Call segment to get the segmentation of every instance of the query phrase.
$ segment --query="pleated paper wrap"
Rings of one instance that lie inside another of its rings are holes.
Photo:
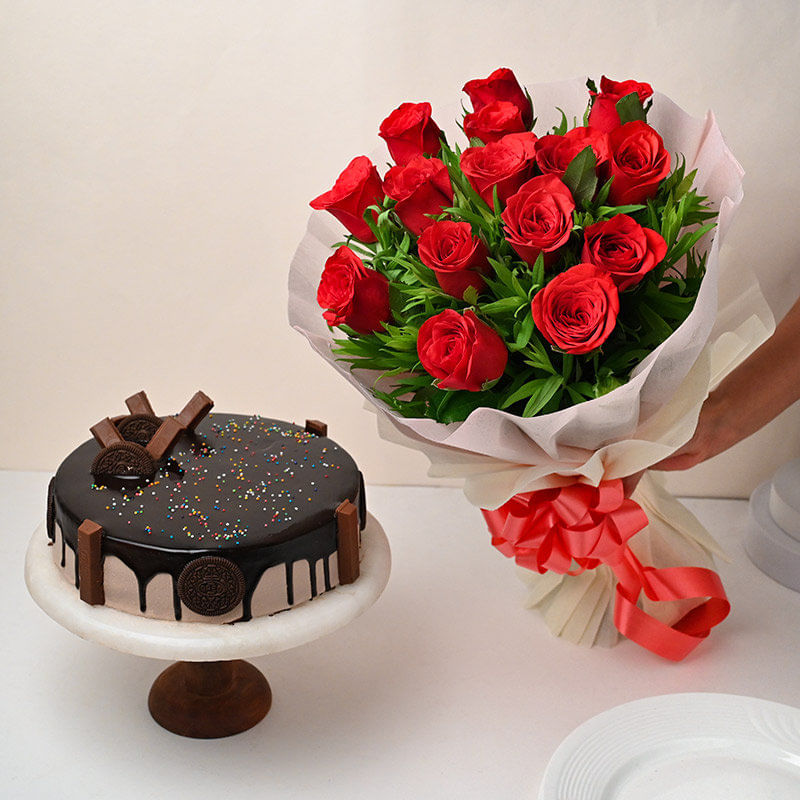
[[[696,186],[719,212],[718,227],[699,247],[710,248],[706,274],[695,307],[685,322],[635,369],[628,383],[597,399],[547,415],[525,419],[496,409],[478,408],[463,422],[446,425],[427,419],[407,419],[397,415],[369,392],[376,373],[355,370],[334,359],[330,346],[335,335],[324,322],[315,294],[331,245],[346,234],[336,220],[323,212],[314,212],[292,262],[289,279],[289,317],[291,325],[305,336],[313,348],[363,394],[377,413],[380,436],[423,452],[431,462],[429,475],[461,478],[466,498],[477,507],[494,509],[518,493],[573,483],[577,478],[596,486],[601,480],[631,476],[668,456],[691,438],[703,401],[714,386],[771,334],[775,323],[753,275],[740,264],[734,269],[719,258],[719,248],[742,197],[742,169],[729,150],[710,111],[702,121],[688,115],[668,98],[656,93],[647,120],[662,136],[675,164],[679,153],[686,157],[687,171],[697,168]],[[528,604],[541,610],[551,631],[576,643],[612,645],[618,638],[612,616],[614,578],[609,568],[603,565],[576,576],[518,570],[530,588]],[[646,512],[650,524],[630,541],[631,547],[642,562],[654,566],[713,566],[712,555],[720,552],[712,537],[688,510],[665,490],[657,473],[646,472],[632,496]],[[588,99],[583,79],[551,84],[528,85],[539,120],[535,131],[542,133],[558,121],[557,107],[580,120]],[[651,603],[645,597],[642,608],[669,625],[689,610],[685,603]],[[454,107],[449,115],[435,115],[440,126],[458,113]],[[378,165],[389,160],[384,151],[372,158]],[[447,130],[451,142],[459,139]]]

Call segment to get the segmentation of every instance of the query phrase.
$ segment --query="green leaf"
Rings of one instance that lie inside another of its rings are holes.
[[[687,253],[699,240],[704,235],[716,227],[716,223],[712,222],[702,226],[694,232],[685,234],[675,245],[670,251],[668,255],[668,259],[670,263],[675,263]]]
[[[518,325],[518,331],[515,340],[513,344],[508,345],[508,349],[513,352],[521,350],[526,347],[529,342],[534,330],[534,321],[530,310]]]
[[[646,115],[641,102],[636,92],[632,92],[618,100],[615,107],[620,118],[621,124],[637,120],[646,121]]]
[[[540,252],[536,259],[532,268],[531,275],[533,287],[531,288],[538,290],[538,288],[542,287],[544,283],[544,257],[542,252]]]
[[[473,392],[465,391],[447,392],[449,398],[447,403],[439,407],[439,421],[445,424],[462,421],[475,409],[481,407],[496,407],[497,398],[493,392],[489,391]]]
[[[697,168],[683,178],[673,190],[673,196],[675,199],[679,199],[684,195],[689,192],[692,187],[697,172]]]
[[[517,312],[519,308],[527,304],[527,300],[522,300],[516,296],[512,297],[503,297],[495,301],[485,304],[481,306],[481,313],[485,315],[506,314],[513,314]]]
[[[489,263],[494,269],[497,276],[502,283],[514,294],[525,300],[528,300],[528,294],[521,285],[519,280],[509,267],[501,260],[489,258]]]
[[[576,390],[570,384],[565,387],[573,405],[576,405],[584,402],[587,398],[583,396]]]
[[[622,385],[623,381],[611,374],[606,374],[599,378],[595,386],[595,396],[599,397]]]
[[[670,202],[664,209],[661,227],[661,234],[667,244],[668,248],[672,247],[676,236],[680,228],[680,221],[676,210]]]
[[[490,234],[494,232],[494,227],[490,220],[478,213],[464,207],[454,206],[441,209],[443,213],[458,220],[469,222],[474,228],[486,234]]]
[[[416,352],[416,345],[418,334],[418,330],[412,327],[402,328],[393,325],[385,324],[386,333],[375,333],[376,338],[383,343],[390,349],[403,352]]]
[[[659,343],[665,340],[672,334],[673,329],[658,313],[645,303],[641,302],[636,309],[649,332],[653,334],[652,340]]]
[[[598,218],[610,218],[618,214],[632,214],[645,208],[646,206],[642,204],[630,204],[632,205],[612,206],[598,206],[597,213]]]
[[[681,321],[686,317],[691,310],[695,301],[695,297],[682,297],[660,289],[653,285],[649,285],[643,294],[647,300],[647,304],[661,316]]]
[[[600,189],[597,193],[595,200],[596,204],[601,207],[606,203],[613,181],[613,177],[607,180]]]
[[[432,379],[430,375],[427,374],[423,375],[405,376],[397,380],[398,388],[391,394],[400,393],[404,390],[409,391],[426,387],[431,385]]]
[[[653,202],[650,198],[647,203],[647,207],[644,221],[640,220],[639,221],[643,226],[658,231],[662,228],[659,222],[659,217]]]
[[[556,375],[556,371],[551,362],[546,349],[544,345],[537,335],[532,335],[529,345],[524,350],[522,354],[526,359],[526,363],[535,368],[543,370]]]
[[[478,213],[485,214],[488,220],[493,219],[493,214],[487,205],[471,185],[469,181],[460,168],[460,156],[457,148],[455,152],[444,144],[440,154],[441,160],[446,164],[453,188],[462,194],[473,206]]]
[[[476,305],[478,301],[478,291],[474,286],[470,285],[465,291],[463,297],[464,302],[470,305]]]
[[[561,113],[561,121],[556,125],[552,129],[551,133],[555,135],[563,135],[567,132],[568,128],[568,122],[565,113],[561,108],[555,109]]]
[[[571,387],[585,398],[588,399],[594,397],[594,387],[588,381],[582,381],[577,383],[571,384]]]
[[[549,378],[540,378],[525,383],[518,389],[507,396],[500,405],[501,410],[507,408],[514,404],[535,394],[536,395]]]
[[[573,158],[565,172],[562,180],[570,190],[577,205],[586,208],[590,204],[598,183],[596,172],[596,157],[590,145]]]
[[[522,416],[526,417],[533,416],[543,409],[563,383],[563,378],[559,375],[553,375],[545,380],[538,393],[530,398],[523,411]]]

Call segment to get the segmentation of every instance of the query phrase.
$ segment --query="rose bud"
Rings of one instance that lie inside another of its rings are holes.
[[[600,93],[590,92],[594,97],[588,120],[589,125],[604,132],[610,132],[619,127],[621,123],[615,104],[624,97],[635,92],[642,104],[654,93],[650,84],[629,80],[618,82],[602,76],[600,84]]]
[[[317,210],[327,210],[332,214],[359,240],[370,243],[377,241],[363,217],[364,211],[371,205],[379,205],[383,202],[384,194],[381,180],[375,167],[367,156],[356,156],[339,176],[332,188],[310,202],[310,206]]]
[[[657,194],[659,183],[668,175],[670,168],[670,155],[664,147],[662,137],[646,123],[638,120],[624,124],[609,134],[610,160],[610,174],[613,179],[609,195],[609,202],[613,205],[638,204]]]
[[[469,147],[461,155],[460,166],[472,186],[491,209],[493,206],[493,193],[496,186],[499,203],[503,206],[510,195],[515,193],[532,175],[534,167],[536,136],[530,132],[505,135],[502,139],[480,147]]]
[[[614,329],[619,308],[619,300],[617,288],[609,275],[593,264],[580,263],[557,275],[533,297],[531,308],[535,326],[549,342],[567,353],[576,354],[588,353],[603,344]]]
[[[341,246],[326,260],[317,293],[317,301],[324,310],[323,316],[330,326],[345,324],[359,333],[366,334],[384,329],[382,323],[391,320],[388,279],[382,274],[365,266],[361,259],[347,246]]]
[[[533,119],[533,110],[532,103],[519,84],[512,70],[505,68],[498,68],[485,79],[475,79],[468,82],[463,86],[463,91],[468,94],[475,112],[496,101],[503,101],[512,103],[519,109],[525,130],[530,129]]]
[[[497,141],[504,136],[511,133],[525,132],[526,128],[519,109],[516,105],[503,101],[495,101],[480,110],[466,115],[463,121],[464,134],[470,139],[477,138],[486,143]]]
[[[536,161],[542,173],[553,174],[562,178],[572,160],[587,147],[591,147],[595,156],[597,168],[601,168],[608,160],[609,156],[607,137],[604,133],[587,127],[577,127],[562,135],[553,134],[542,137],[536,142]]]
[[[441,130],[431,118],[431,104],[426,103],[403,103],[386,117],[380,125],[379,135],[385,140],[390,153],[397,165],[405,165],[416,155],[437,156],[441,148],[440,142]]]
[[[418,241],[419,259],[434,272],[438,282],[443,291],[459,299],[463,299],[465,290],[472,285],[479,293],[486,285],[480,273],[489,272],[488,250],[483,240],[473,235],[470,223],[442,220],[435,222],[424,230]]]
[[[419,331],[417,349],[423,368],[436,379],[438,388],[454,390],[481,391],[484,385],[499,378],[504,372],[508,357],[508,350],[501,337],[490,326],[478,319],[471,309],[467,309],[463,316],[453,309],[448,309],[424,321]]]
[[[545,264],[550,266],[556,258],[558,249],[567,242],[573,227],[573,213],[575,205],[571,192],[560,179],[552,175],[541,175],[531,179],[509,198],[505,209],[501,215],[507,240],[523,260],[532,266],[540,253],[544,254]]]
[[[593,224],[584,230],[585,240],[581,258],[585,262],[589,262],[600,268],[610,276],[620,292],[637,284],[645,275],[664,259],[667,251],[667,244],[661,235],[655,231],[641,226],[631,216],[619,214],[610,219]]]
[[[413,234],[418,235],[434,221],[429,215],[439,215],[443,208],[451,206],[453,201],[453,190],[447,169],[443,162],[436,158],[426,158],[422,156],[415,156],[404,166],[394,166],[385,175],[383,187],[385,194],[397,201],[394,209],[400,219]]]

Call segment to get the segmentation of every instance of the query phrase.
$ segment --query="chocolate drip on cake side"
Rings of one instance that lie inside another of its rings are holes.
[[[86,477],[86,457],[91,455],[93,442],[86,442],[63,463],[53,483],[53,539],[57,521],[62,533],[62,555],[68,545],[75,555],[75,585],[79,584],[77,530],[82,514],[103,526],[102,558],[113,555],[129,568],[137,581],[140,611],[147,611],[147,586],[158,573],[170,575],[175,619],[183,615],[178,583],[187,566],[202,557],[217,557],[233,564],[243,577],[240,621],[252,618],[252,598],[264,573],[273,566],[285,565],[287,606],[294,603],[293,575],[295,562],[306,561],[312,598],[318,594],[317,563],[322,560],[325,591],[331,588],[329,559],[337,550],[336,507],[344,500],[351,500],[358,510],[359,528],[364,528],[366,513],[363,479],[348,454],[329,439],[280,421],[233,415],[213,415],[194,432],[187,432],[178,439],[170,468],[160,468],[152,480],[137,484],[121,481],[98,485]]]
[[[226,551],[224,557],[240,568],[245,578],[241,622],[250,619],[252,598],[264,573],[272,567],[284,565],[286,572],[287,604],[294,605],[293,577],[294,565],[304,560],[308,566],[312,597],[317,596],[316,565],[322,559],[325,591],[331,589],[329,558],[337,552],[336,522],[332,519],[329,523],[289,541],[266,548],[245,548],[233,551]],[[135,546],[106,534],[103,541],[103,557],[116,556],[134,574],[138,588],[140,612],[146,612],[146,589],[151,580],[158,574],[168,573],[172,579],[174,613],[177,620],[182,618],[182,609],[177,590],[178,579],[188,564],[203,556],[217,556],[221,552],[217,549],[186,551],[167,551]],[[66,545],[73,551],[75,564],[75,586],[79,589],[79,556],[77,550],[77,526],[67,518],[57,516],[62,535],[62,551]],[[66,561],[62,555],[62,568]]]

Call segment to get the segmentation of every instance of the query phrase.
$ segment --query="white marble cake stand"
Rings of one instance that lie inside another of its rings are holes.
[[[55,563],[43,523],[34,533],[26,553],[25,582],[33,599],[51,619],[78,636],[116,650],[150,658],[179,660],[159,675],[149,692],[149,710],[159,724],[177,734],[199,738],[217,738],[245,731],[264,718],[271,705],[271,691],[265,677],[256,667],[241,659],[265,655],[296,647],[332,632],[356,618],[376,601],[387,584],[391,565],[390,547],[383,528],[371,514],[362,533],[360,576],[354,583],[337,587],[297,607],[269,617],[256,618],[242,624],[187,623],[149,619],[104,606],[91,606],[80,600],[78,593]]]

